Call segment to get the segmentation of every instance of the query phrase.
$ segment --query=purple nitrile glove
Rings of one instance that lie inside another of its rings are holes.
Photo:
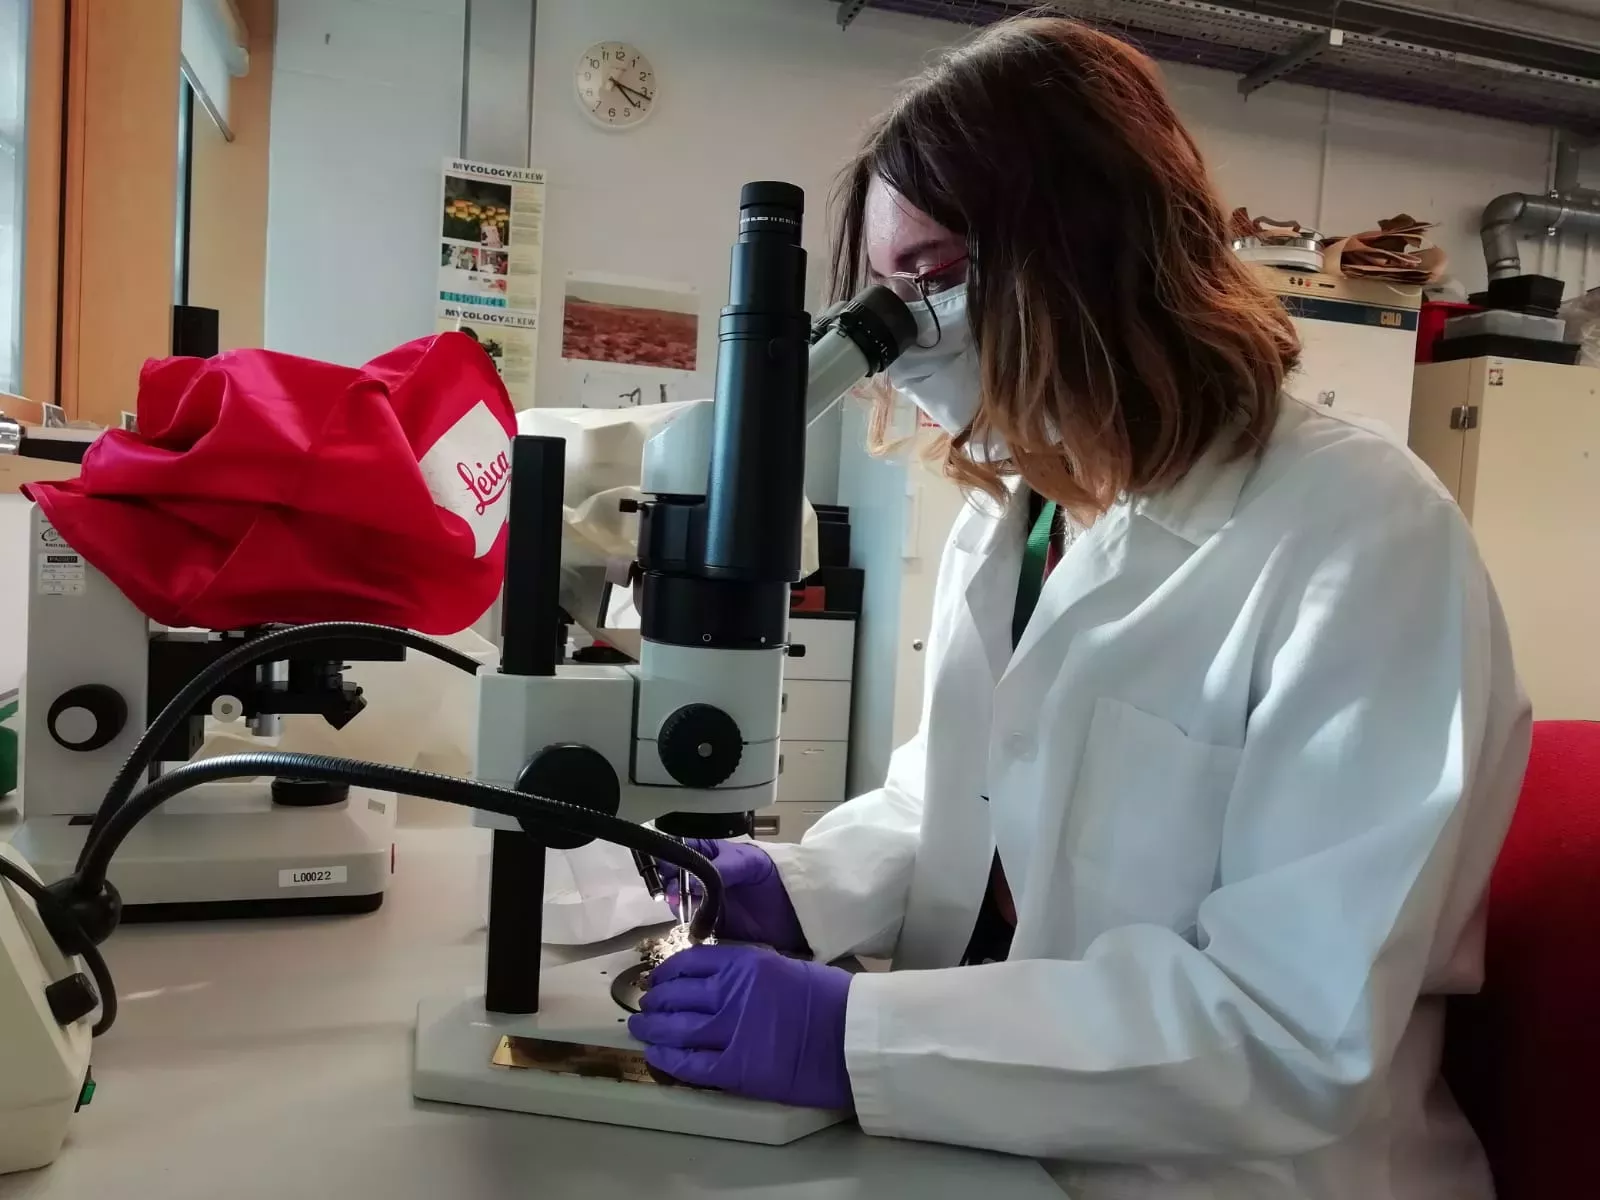
[[[724,884],[725,905],[717,935],[725,940],[759,942],[790,952],[807,950],[807,944],[797,916],[773,860],[757,846],[748,843],[705,839],[686,839],[686,844],[712,860]],[[678,867],[658,859],[666,891],[666,899],[675,914],[680,913]],[[691,897],[697,905],[702,898],[702,884],[691,876]]]
[[[646,1058],[651,1066],[685,1083],[758,1099],[816,1108],[845,1109],[853,1104],[844,1048],[846,1006],[852,975],[841,968],[786,957],[760,947],[708,944],[682,950],[654,969],[650,988],[643,995],[640,1012],[629,1019],[629,1033],[647,1045]]]

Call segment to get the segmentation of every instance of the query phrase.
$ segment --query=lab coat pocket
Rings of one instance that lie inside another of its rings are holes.
[[[1073,864],[1073,924],[1080,949],[1105,930],[1131,924],[1158,924],[1190,937],[1201,902],[1214,889],[1225,815],[1240,756],[1239,750],[1194,741],[1171,723],[1116,699],[1097,700],[1073,792],[1064,851]]]

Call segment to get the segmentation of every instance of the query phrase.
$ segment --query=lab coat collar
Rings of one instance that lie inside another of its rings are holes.
[[[958,517],[952,534],[953,544],[962,551],[983,556],[990,551],[1005,530],[1018,527],[1024,518],[1024,507],[1015,502],[1024,484],[1018,477],[1008,477],[1002,480],[1008,494],[1006,501],[999,501],[983,493],[970,493]]]
[[[1244,487],[1257,462],[1257,456],[1249,453],[1230,458],[1231,439],[1220,438],[1179,481],[1160,493],[1124,500],[1114,507],[1125,507],[1198,547],[1214,535],[1232,518]],[[954,544],[961,550],[987,558],[998,540],[1020,525],[1022,508],[1015,501],[1024,484],[1013,476],[1004,481],[1010,497],[1003,504],[981,494],[969,498],[954,533]],[[1285,412],[1279,423],[1293,419],[1295,402],[1285,397]]]
[[[1257,464],[1257,455],[1249,453],[1229,458],[1234,446],[1231,437],[1218,439],[1178,482],[1159,493],[1135,498],[1128,504],[1132,512],[1153,522],[1197,547],[1209,540],[1232,518],[1244,487]]]

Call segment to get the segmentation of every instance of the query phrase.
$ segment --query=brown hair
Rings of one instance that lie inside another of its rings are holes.
[[[962,484],[1002,497],[1002,475],[1018,474],[1034,489],[1081,515],[1098,514],[1122,496],[1154,493],[1178,481],[1220,437],[1234,457],[1260,450],[1277,416],[1280,387],[1297,360],[1299,345],[1284,311],[1231,252],[1229,226],[1195,144],[1175,114],[1153,63],[1134,48],[1067,18],[1025,17],[997,24],[923,73],[878,121],[840,180],[834,258],[834,293],[848,297],[870,280],[863,245],[865,195],[874,176],[968,243],[968,316],[980,362],[982,403],[972,426],[942,443],[946,473]],[[976,463],[963,449],[994,434],[1005,441],[1010,462]],[[873,428],[885,429],[888,411],[880,398]]]

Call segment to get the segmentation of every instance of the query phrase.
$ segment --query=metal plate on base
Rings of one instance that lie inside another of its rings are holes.
[[[541,981],[541,1012],[517,1017],[486,1013],[481,994],[432,997],[419,1004],[412,1089],[416,1098],[770,1145],[783,1145],[850,1118],[848,1113],[791,1107],[692,1088],[643,1086],[617,1080],[496,1067],[493,1061],[504,1037],[531,1038],[640,1051],[643,1047],[626,1033],[626,1016],[610,993],[616,977],[639,965],[637,952],[627,951],[544,970]]]
[[[613,978],[610,989],[611,996],[618,1005],[630,1013],[640,1012],[640,1002],[647,987],[647,978],[651,968],[650,964],[641,962],[619,973]]]

